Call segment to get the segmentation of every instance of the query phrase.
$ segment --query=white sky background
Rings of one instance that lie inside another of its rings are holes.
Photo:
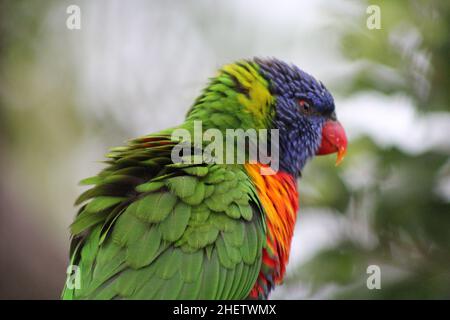
[[[321,80],[330,88],[343,78],[351,76],[358,64],[343,59],[338,50],[338,36],[342,25],[337,25],[329,13],[335,10],[348,13],[348,19],[339,23],[350,25],[356,23],[356,16],[365,14],[365,7],[344,1],[329,1],[256,1],[137,1],[110,1],[73,1],[56,5],[49,18],[49,29],[56,44],[63,36],[69,45],[61,53],[69,55],[68,62],[74,65],[76,84],[75,91],[77,102],[86,118],[94,117],[100,122],[115,121],[126,134],[120,141],[100,141],[88,135],[77,151],[78,158],[70,160],[78,165],[72,172],[71,183],[76,184],[79,179],[95,174],[100,166],[93,161],[103,158],[108,143],[119,144],[132,137],[152,132],[181,123],[186,112],[208,79],[220,65],[234,60],[256,56],[273,56],[292,62]],[[411,153],[417,153],[436,147],[450,150],[450,142],[446,136],[450,123],[450,114],[432,114],[425,117],[417,114],[407,97],[387,96],[374,92],[366,92],[345,99],[336,95],[337,113],[351,140],[361,134],[368,134],[378,143],[384,146],[395,145]],[[339,235],[337,230],[342,221],[335,221],[330,213],[301,214],[292,248],[290,271],[297,264],[303,262],[324,246],[332,245]],[[69,32],[60,26],[61,16],[68,4],[79,4],[82,14],[82,30]],[[304,291],[288,295],[294,298],[302,298]],[[283,296],[282,288],[274,293],[273,298]]]

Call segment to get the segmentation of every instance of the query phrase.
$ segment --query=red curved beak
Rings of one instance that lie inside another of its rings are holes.
[[[343,160],[347,150],[347,139],[344,128],[342,126],[338,121],[328,120],[324,125],[322,129],[322,139],[321,144],[316,154],[319,155],[325,155],[335,153],[337,153],[336,165],[339,165]]]

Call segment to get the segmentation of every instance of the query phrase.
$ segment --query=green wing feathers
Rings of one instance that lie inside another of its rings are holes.
[[[108,167],[97,176],[81,181],[94,186],[79,197],[76,204],[83,204],[72,226],[71,263],[79,267],[80,279],[80,288],[74,289],[65,288],[63,294],[64,299],[243,299],[247,297],[257,279],[261,264],[261,257],[265,236],[263,213],[252,183],[241,165],[172,164],[170,153],[174,144],[167,135],[151,135],[131,142],[127,147],[113,149],[109,156]]]

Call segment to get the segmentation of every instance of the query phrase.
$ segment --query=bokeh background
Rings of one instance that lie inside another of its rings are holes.
[[[220,65],[241,58],[273,56],[294,63],[323,81],[335,96],[339,119],[346,128],[351,143],[346,161],[336,169],[333,157],[317,158],[307,166],[299,185],[301,207],[285,284],[274,291],[272,299],[312,299],[349,298],[363,299],[450,298],[450,2],[446,1],[240,1],[42,1],[0,0],[0,298],[57,299],[64,283],[69,239],[68,227],[75,213],[73,201],[83,189],[76,184],[81,179],[95,174],[103,166],[100,162],[109,147],[123,144],[127,139],[180,123],[201,88]],[[67,7],[72,4],[81,7],[81,30],[70,30],[66,27]],[[381,30],[368,30],[366,9],[371,3],[381,7]],[[366,286],[368,265],[378,265],[381,269],[381,290],[369,290]]]

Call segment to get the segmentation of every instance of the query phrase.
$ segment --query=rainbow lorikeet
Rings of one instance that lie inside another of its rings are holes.
[[[346,150],[347,142],[344,130],[336,119],[333,97],[321,82],[294,66],[275,59],[254,59],[224,65],[196,100],[182,125],[130,141],[126,146],[112,149],[105,169],[96,176],[83,180],[82,184],[94,186],[79,197],[76,203],[82,205],[71,227],[71,265],[76,265],[78,284],[66,285],[62,295],[64,299],[244,299],[248,298],[265,299],[273,288],[282,281],[288,259],[298,206],[297,179],[307,160],[318,154],[338,153],[337,162],[341,162]],[[255,160],[242,163],[221,163],[199,160],[174,163],[172,159],[173,148],[181,142],[173,138],[173,130],[182,128],[192,133],[194,121],[201,121],[204,130],[213,128],[225,133],[227,129],[277,129],[279,134],[278,142],[279,168],[270,174],[262,174],[261,168],[268,166]]]

